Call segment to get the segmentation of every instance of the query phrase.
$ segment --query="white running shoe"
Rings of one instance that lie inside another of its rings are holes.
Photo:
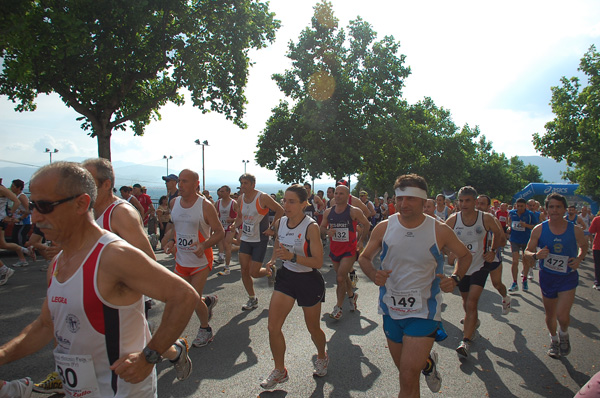
[[[202,347],[208,345],[213,339],[213,334],[212,330],[210,330],[204,329],[200,327],[198,331],[197,335],[192,344],[193,344],[194,347]]]
[[[502,315],[507,315],[511,310],[511,304],[512,298],[509,296],[508,296],[502,300]]]
[[[2,273],[0,273],[0,286],[5,284],[8,280],[14,273],[15,271],[12,269],[8,267],[6,267],[6,271]]]
[[[13,264],[13,267],[17,268],[21,267],[25,267],[29,265],[29,263],[25,260],[19,260],[19,261]]]
[[[17,380],[7,381],[2,388],[1,392],[2,396],[20,398],[27,398],[31,397],[33,389],[33,383],[31,378],[27,377]]]
[[[219,277],[220,276],[223,276],[230,275],[230,268],[226,266],[225,266],[223,270],[218,272]]]
[[[318,356],[314,363],[314,369],[313,376],[322,377],[326,375],[327,373],[328,366],[329,360],[327,353],[326,352],[325,357],[326,358],[319,359]]]
[[[256,309],[258,306],[258,300],[255,296],[255,298],[249,298],[246,304],[242,306],[242,310],[249,310]]]
[[[260,386],[265,389],[272,389],[278,384],[286,382],[289,379],[287,369],[282,370],[274,369],[269,376],[260,383]]]
[[[464,359],[468,358],[470,350],[471,342],[470,340],[463,340],[459,346],[460,347],[457,347],[456,351],[460,357]]]
[[[342,308],[336,305],[333,310],[330,314],[330,317],[334,319],[339,320],[342,316]]]
[[[433,367],[431,371],[426,374],[423,370],[422,372],[425,377],[426,382],[431,392],[436,393],[440,391],[442,382],[442,378],[439,372],[437,367],[438,359],[438,354],[434,351],[430,352],[430,357],[433,363]]]
[[[188,378],[191,373],[192,367],[192,363],[189,357],[189,349],[188,344],[186,340],[180,337],[174,344],[180,347],[181,351],[179,358],[175,361],[172,361],[174,367],[176,371],[176,376],[179,381],[182,381]]]

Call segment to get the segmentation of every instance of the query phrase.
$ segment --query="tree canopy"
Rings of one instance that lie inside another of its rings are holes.
[[[272,76],[287,98],[275,107],[260,136],[256,159],[259,165],[276,171],[279,180],[286,184],[327,175],[337,180],[346,175],[358,174],[360,187],[372,192],[390,192],[395,179],[401,174],[416,173],[427,178],[431,194],[456,190],[464,185],[480,185],[479,190],[507,201],[526,184],[518,173],[531,171],[516,158],[509,161],[505,155],[494,152],[477,127],[464,126],[460,128],[453,122],[450,111],[436,105],[432,99],[427,97],[415,104],[409,104],[402,96],[403,85],[410,74],[410,68],[405,65],[405,56],[399,53],[400,45],[391,35],[377,41],[377,34],[369,24],[358,17],[345,30],[339,28],[330,2],[323,1],[315,6],[311,24],[300,35],[297,42],[289,42],[287,57],[293,62],[290,70]],[[540,181],[541,176],[537,167],[531,166],[538,172],[528,176]]]
[[[579,183],[581,193],[588,195],[597,200],[600,199],[600,177],[598,172],[600,168],[600,113],[600,54],[593,44],[582,58],[578,69],[587,75],[587,84],[583,89],[578,77],[573,77],[569,79],[562,77],[560,86],[551,87],[552,95],[550,105],[556,117],[545,125],[546,134],[534,134],[533,142],[536,149],[543,155],[559,161],[564,160],[570,168],[566,175],[570,180]]]
[[[250,62],[247,51],[252,48],[261,48],[273,40],[280,23],[268,9],[267,3],[250,0],[156,0],[136,1],[50,0],[42,2],[31,1],[5,2],[0,7],[0,53],[3,59],[3,68],[0,74],[0,93],[16,103],[18,111],[35,111],[35,97],[41,93],[57,93],[65,104],[81,114],[82,127],[92,137],[97,137],[99,156],[110,159],[110,138],[113,130],[131,128],[136,135],[143,135],[145,127],[153,120],[160,119],[159,109],[169,101],[179,105],[185,101],[180,89],[188,89],[194,105],[206,112],[213,111],[221,113],[240,127],[245,127],[243,117],[246,100],[244,93]]]

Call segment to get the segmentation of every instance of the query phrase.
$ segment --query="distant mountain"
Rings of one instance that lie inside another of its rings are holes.
[[[567,172],[567,166],[565,161],[558,162],[552,159],[539,156],[519,156],[519,159],[523,161],[526,164],[531,164],[537,166],[540,170],[542,174],[543,179],[551,183],[565,183],[568,182],[562,179],[561,172]]]

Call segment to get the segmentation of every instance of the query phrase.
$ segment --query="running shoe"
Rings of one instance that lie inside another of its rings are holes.
[[[217,295],[208,295],[204,297],[205,303],[207,305],[208,311],[208,319],[209,323],[212,318],[213,314],[213,309],[216,305],[218,301],[218,299]]]
[[[258,300],[255,296],[255,298],[249,298],[246,304],[242,306],[242,310],[249,310],[256,309],[258,306]]]
[[[502,301],[502,315],[506,315],[510,312],[511,308],[511,302],[512,298],[510,296],[506,296]]]
[[[350,311],[353,312],[357,309],[357,305],[358,293],[355,292],[353,296],[348,298],[350,305]]]
[[[230,271],[229,267],[225,266],[223,270],[218,272],[219,277],[220,276],[223,276],[230,275]]]
[[[25,267],[29,265],[29,263],[25,260],[19,260],[19,261],[13,264],[13,267],[19,268],[20,267]]]
[[[426,382],[431,392],[436,393],[440,391],[441,387],[442,379],[441,375],[437,369],[438,355],[434,350],[430,354],[430,358],[432,362],[432,368],[429,372],[421,371],[425,377]]]
[[[568,333],[562,336],[561,336],[559,332],[559,339],[560,355],[563,356],[567,356],[571,352],[571,348],[570,341]]]
[[[54,393],[64,394],[63,386],[62,385],[62,381],[57,372],[51,372],[44,380],[39,383],[34,384],[33,391],[41,393],[49,394]]]
[[[457,347],[456,351],[460,357],[465,359],[468,358],[470,350],[471,342],[470,340],[466,339],[461,342],[461,344]]]
[[[49,262],[45,262],[47,263],[42,264],[40,268],[40,271],[44,272],[47,271],[47,270],[49,266]]]
[[[513,282],[511,286],[508,290],[510,292],[515,292],[519,290],[517,282]]]
[[[5,284],[8,280],[14,273],[15,272],[12,268],[6,267],[6,271],[5,272],[0,274],[0,286]]]
[[[600,284],[594,284],[593,287],[593,289],[598,290],[600,290]]]
[[[2,388],[3,395],[6,391],[6,396],[12,397],[27,398],[31,397],[33,388],[33,383],[30,377],[26,377],[18,380],[6,381],[5,385]]]
[[[553,341],[552,339],[551,343],[550,348],[547,353],[550,357],[557,359],[560,358],[561,354],[560,345],[559,341]]]
[[[534,274],[533,269],[530,269],[528,275],[528,279],[533,281],[534,277]]]
[[[217,265],[219,265],[223,264],[224,261],[221,258],[217,257],[218,258],[215,258],[214,263],[215,267]]]
[[[330,314],[330,317],[334,319],[339,320],[342,316],[342,308],[336,305],[333,310]]]
[[[286,382],[289,379],[287,369],[284,368],[283,372],[277,369],[274,369],[269,376],[260,383],[260,386],[265,389],[272,389],[278,384]]]
[[[326,353],[324,358],[321,359],[317,357],[317,358],[314,363],[314,369],[313,376],[322,377],[326,375],[327,373],[328,366],[329,360],[327,353]]]
[[[211,329],[205,329],[200,327],[198,331],[197,335],[192,344],[193,344],[194,347],[202,347],[208,345],[213,339],[213,333]]]
[[[352,270],[349,274],[349,275],[351,282],[352,288],[356,288],[358,280],[358,277],[355,270]]]
[[[528,290],[528,282],[527,280],[523,280],[522,284],[522,286],[523,284],[522,289],[524,292],[528,292],[529,288]]]
[[[37,259],[37,256],[33,247],[30,248],[23,248],[22,252],[26,255],[29,255],[34,263]]]
[[[181,352],[179,358],[175,361],[170,361],[172,362],[176,372],[176,378],[180,381],[187,379],[191,372],[192,368],[192,364],[191,360],[189,356],[189,349],[187,341],[183,338],[179,338],[174,344],[181,348]]]

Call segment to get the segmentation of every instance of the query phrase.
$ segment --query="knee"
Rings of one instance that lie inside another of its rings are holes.
[[[420,369],[401,367],[400,370],[400,381],[401,389],[409,391],[414,389],[419,383],[420,373]]]
[[[465,303],[465,307],[467,312],[476,312],[478,308],[478,304],[477,300],[471,299],[467,299],[467,300]]]

